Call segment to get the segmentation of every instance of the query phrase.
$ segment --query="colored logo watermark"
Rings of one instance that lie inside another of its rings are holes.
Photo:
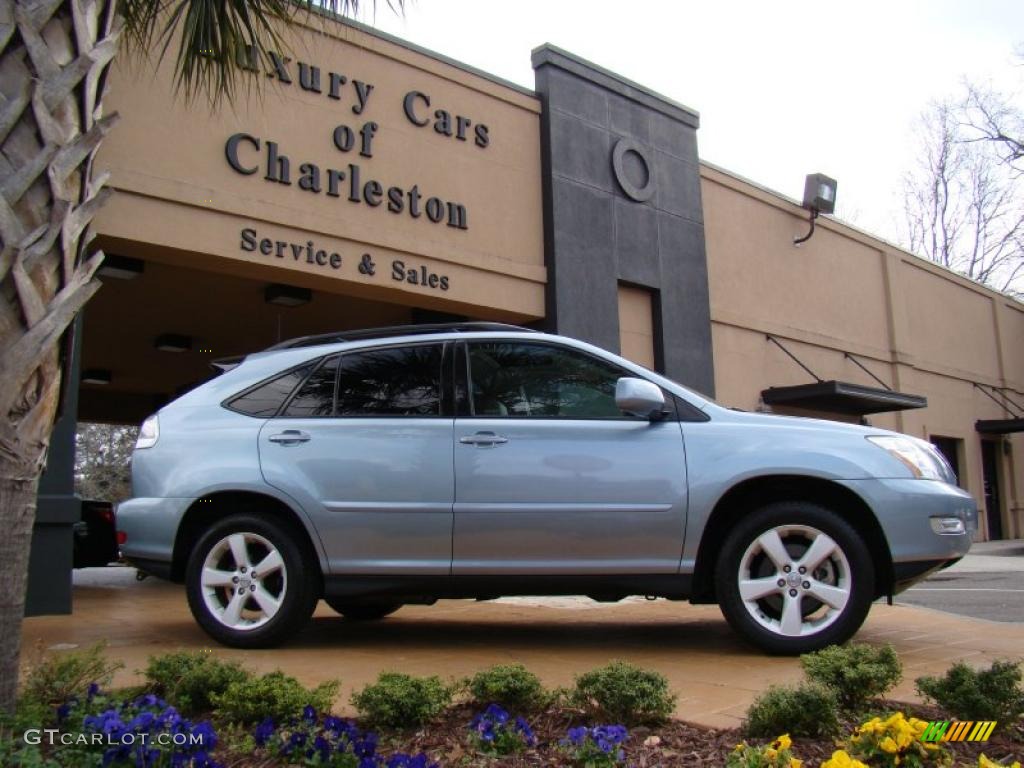
[[[997,721],[930,721],[919,739],[925,742],[983,742],[988,740],[997,725]]]

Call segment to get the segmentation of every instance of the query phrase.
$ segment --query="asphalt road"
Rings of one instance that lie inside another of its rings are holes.
[[[896,602],[914,605],[970,617],[1002,622],[1024,623],[1024,540],[1004,542],[988,542],[975,545],[968,556],[951,568],[939,572],[896,597]]]

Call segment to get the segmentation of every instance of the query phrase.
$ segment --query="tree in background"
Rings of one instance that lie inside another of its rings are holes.
[[[138,427],[92,423],[79,423],[76,436],[75,471],[75,492],[84,499],[102,500],[117,503],[130,497],[130,462],[138,432]]]
[[[1019,134],[1023,114],[994,92],[970,85],[963,100],[932,103],[919,119],[918,141],[921,149],[915,167],[904,179],[904,203],[908,249],[994,289],[1017,295],[1024,295],[1024,173],[1014,164],[1021,160]]]
[[[1,0],[0,5],[0,530],[0,708],[0,714],[11,712],[15,702],[28,561],[38,486],[60,397],[66,329],[100,284],[94,276],[104,256],[90,249],[90,223],[110,193],[105,176],[92,174],[92,161],[102,140],[115,125],[116,114],[103,114],[103,99],[109,65],[125,38],[128,56],[144,57],[155,51],[173,55],[177,86],[187,99],[205,95],[212,104],[262,80],[239,66],[254,59],[266,65],[269,50],[282,48],[278,30],[299,12],[314,7],[350,14],[358,13],[358,0],[67,0]],[[386,0],[393,9],[401,9],[403,0]]]

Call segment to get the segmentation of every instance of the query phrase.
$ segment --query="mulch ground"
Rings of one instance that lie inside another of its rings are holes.
[[[443,767],[534,768],[541,766],[563,766],[571,764],[558,746],[570,726],[594,724],[571,710],[552,710],[528,719],[537,739],[537,747],[512,756],[496,758],[482,756],[474,751],[468,741],[468,724],[477,710],[469,705],[450,709],[443,719],[421,730],[404,734],[381,734],[381,752],[426,752]],[[714,729],[675,721],[653,727],[633,727],[625,747],[627,765],[637,768],[650,768],[684,766],[688,768],[722,768],[730,752],[745,738],[739,729]],[[957,765],[976,766],[978,754],[984,753],[988,758],[1005,763],[1024,759],[1024,730],[1020,727],[1013,731],[998,727],[987,743],[948,743]],[[834,739],[794,738],[793,754],[809,768],[816,768],[839,747]],[[940,710],[927,706],[887,701],[875,708],[880,712],[901,710],[921,719],[949,719]],[[221,754],[217,756],[230,768],[268,768],[281,763],[248,755]],[[851,733],[858,723],[844,723],[843,733]],[[763,744],[765,739],[745,739],[750,744]]]

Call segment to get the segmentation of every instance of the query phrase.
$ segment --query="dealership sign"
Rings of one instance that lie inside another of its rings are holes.
[[[342,162],[318,162],[292,156],[275,140],[245,132],[234,133],[225,140],[224,150],[227,163],[237,173],[248,176],[260,175],[265,182],[289,186],[294,184],[303,191],[373,208],[462,230],[470,228],[466,204],[421,190],[419,183],[401,187],[368,177],[355,157],[369,159],[374,156],[376,135],[380,127],[376,121],[368,120],[359,125],[337,124],[324,138],[325,144],[341,154]],[[350,81],[345,75],[305,62],[296,62],[275,52],[269,52],[266,76],[280,83],[335,100],[351,102],[350,111],[359,117],[368,111],[374,93],[375,85],[358,79]],[[491,140],[489,127],[471,117],[452,113],[444,108],[434,108],[429,94],[414,89],[406,92],[402,100],[402,111],[411,125],[429,130],[478,150],[486,150]],[[251,50],[242,67],[259,73],[257,57]]]

